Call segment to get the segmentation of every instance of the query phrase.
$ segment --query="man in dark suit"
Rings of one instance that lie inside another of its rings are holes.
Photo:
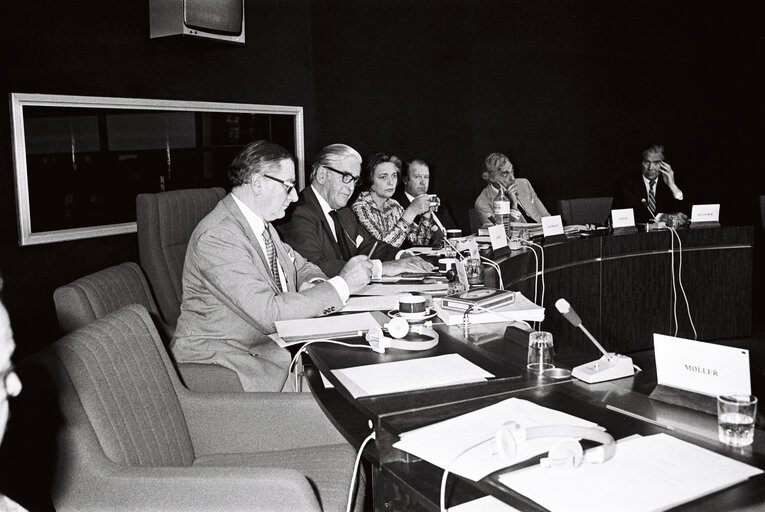
[[[402,176],[403,188],[392,197],[405,209],[409,206],[412,200],[421,195],[428,193],[430,181],[430,171],[428,163],[422,159],[418,158],[414,158],[405,162],[402,172]],[[438,203],[438,209],[430,215],[434,218],[434,224],[440,228],[453,229],[457,227],[446,205],[439,200]]]
[[[361,224],[353,212],[346,206],[360,179],[362,158],[356,150],[344,144],[333,144],[322,149],[312,164],[311,184],[302,191],[288,222],[278,226],[285,240],[301,254],[331,277],[338,274],[348,259],[357,255],[366,255],[382,261],[382,275],[391,276],[406,272],[426,272],[435,269],[432,265],[417,257],[411,257],[395,260],[398,249],[375,239]]]
[[[613,202],[613,209],[633,208],[636,222],[646,223],[650,220],[664,221],[675,226],[685,224],[688,219],[683,210],[687,208],[687,202],[681,189],[677,186],[673,169],[664,159],[664,148],[660,145],[653,145],[642,152],[641,176],[634,172],[625,176],[617,182]]]

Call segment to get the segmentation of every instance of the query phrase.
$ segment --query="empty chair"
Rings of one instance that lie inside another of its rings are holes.
[[[610,214],[613,197],[592,197],[590,198],[562,199],[557,201],[557,208],[565,225],[598,224],[605,224]]]
[[[147,276],[163,319],[168,324],[174,328],[178,319],[182,297],[182,274],[185,255],[190,235],[202,218],[206,216],[225,195],[225,191],[221,188],[179,190],[150,194],[139,194],[136,199],[137,225],[140,263]]]
[[[160,331],[166,344],[171,340],[174,329],[165,323],[161,318],[141,268],[134,262],[126,262],[99,271],[57,288],[54,292],[54,301],[60,327],[67,334],[130,304],[140,304],[146,308]],[[183,363],[177,366],[182,379],[189,388],[196,391],[242,391],[241,384],[235,372],[221,366],[190,363]]]
[[[59,445],[52,497],[57,510],[167,510],[344,511],[355,456],[309,394],[297,393],[194,393],[181,386],[146,309],[133,304],[79,329],[48,348],[41,358],[54,380],[61,416],[58,438]],[[357,498],[357,511],[364,500]]]

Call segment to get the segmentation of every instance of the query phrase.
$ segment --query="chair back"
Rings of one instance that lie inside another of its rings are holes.
[[[605,224],[610,214],[613,197],[591,197],[589,198],[563,199],[557,201],[557,208],[565,225],[592,224]]]
[[[63,332],[67,334],[130,304],[140,304],[146,308],[167,341],[172,338],[172,329],[161,321],[159,312],[141,268],[135,262],[126,262],[99,271],[57,288],[54,292],[54,301],[59,324]]]
[[[761,226],[764,230],[765,228],[765,195],[760,195],[759,198],[760,204]]]
[[[479,229],[481,225],[480,219],[477,211],[474,207],[468,210],[468,214],[469,222],[471,233],[478,233]]]
[[[176,391],[178,383],[167,355],[151,319],[143,306],[130,305],[104,317],[66,336],[53,345],[52,350],[62,369],[57,378],[59,388],[63,391],[62,410],[65,422],[72,430],[72,440],[86,440],[94,436],[98,442],[90,441],[89,446],[68,447],[75,452],[101,450],[108,459],[118,465],[146,467],[171,466],[190,466],[195,458],[188,429]]]
[[[137,226],[140,263],[148,278],[162,316],[165,322],[174,327],[179,316],[182,297],[182,273],[186,250],[191,234],[197,225],[215,206],[225,195],[224,189],[217,188],[180,190],[150,194],[139,194],[136,199]]]

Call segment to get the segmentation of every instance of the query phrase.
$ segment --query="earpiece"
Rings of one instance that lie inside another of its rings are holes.
[[[385,336],[385,332],[382,327],[377,326],[370,328],[366,335],[366,339],[374,350],[379,353],[384,353],[387,348],[392,348],[410,351],[416,351],[427,350],[436,346],[439,340],[439,334],[432,329],[421,324],[410,325],[405,318],[395,317],[388,323],[383,326],[391,337]],[[411,340],[404,339],[411,334],[415,334]]]
[[[616,446],[614,438],[606,432],[594,427],[587,427],[563,425],[552,425],[524,428],[513,421],[502,426],[496,433],[493,442],[493,452],[510,461],[514,460],[517,454],[519,446],[527,440],[548,437],[563,437],[567,438],[556,443],[545,457],[540,460],[540,464],[544,467],[552,467],[558,469],[571,469],[579,466],[582,462],[593,463],[602,463],[614,456]],[[583,439],[601,443],[601,445],[584,451],[580,443],[572,438]]]

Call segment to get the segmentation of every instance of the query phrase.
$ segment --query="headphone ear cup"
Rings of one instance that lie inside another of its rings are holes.
[[[379,342],[383,337],[383,333],[382,328],[378,326],[375,326],[370,328],[366,335],[366,340],[369,342]]]
[[[392,318],[386,326],[390,335],[394,338],[399,339],[404,338],[409,332],[409,324],[406,319],[399,317]]]
[[[583,459],[583,449],[581,445],[578,441],[571,439],[565,439],[557,443],[550,449],[547,458],[540,460],[541,464],[546,467],[553,467],[557,469],[572,469],[578,467],[581,463]]]
[[[503,427],[498,429],[495,435],[494,444],[494,452],[506,459],[511,461],[516,458],[518,448],[516,439],[512,432],[509,428]]]

